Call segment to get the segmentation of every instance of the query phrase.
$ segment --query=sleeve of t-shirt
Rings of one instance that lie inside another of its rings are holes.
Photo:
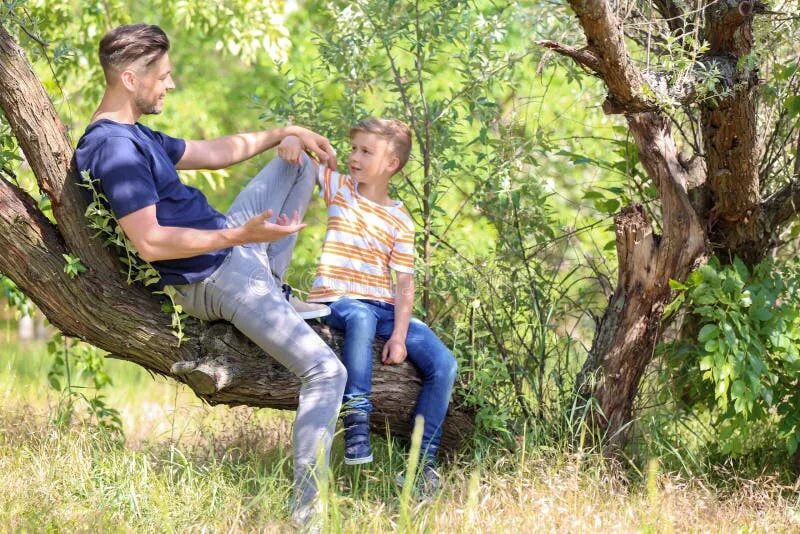
[[[415,249],[414,246],[414,231],[413,221],[409,221],[404,222],[397,230],[388,265],[394,271],[402,273],[413,274],[414,270]]]
[[[159,131],[150,130],[157,142],[162,146],[173,163],[177,165],[185,152],[186,146],[186,142],[184,139],[171,137]]]
[[[159,200],[153,176],[147,159],[130,139],[122,137],[108,137],[97,150],[92,178],[100,180],[100,187],[107,198],[114,213],[118,219],[147,206],[154,204]]]
[[[324,163],[319,166],[317,179],[320,186],[320,196],[324,199],[326,206],[329,206],[335,197],[337,192],[342,186],[348,177],[330,169]]]

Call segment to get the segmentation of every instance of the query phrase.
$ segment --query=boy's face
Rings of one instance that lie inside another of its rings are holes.
[[[351,151],[348,161],[351,176],[358,182],[369,184],[385,181],[387,182],[396,171],[399,161],[396,155],[392,152],[389,141],[382,137],[375,134],[357,132],[351,139]]]

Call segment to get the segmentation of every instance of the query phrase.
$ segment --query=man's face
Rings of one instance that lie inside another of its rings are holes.
[[[351,152],[348,160],[351,176],[356,180],[363,183],[372,183],[383,180],[388,180],[393,173],[397,158],[393,153],[389,142],[384,138],[375,134],[358,132],[351,138]]]
[[[137,69],[134,97],[134,102],[139,111],[143,114],[161,114],[166,93],[175,88],[171,75],[171,65],[168,54],[166,52],[161,58],[149,66]]]

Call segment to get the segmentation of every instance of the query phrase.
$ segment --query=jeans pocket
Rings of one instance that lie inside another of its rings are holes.
[[[218,267],[207,277],[199,283],[203,284],[201,283],[216,285],[216,281],[229,263],[234,252],[232,248],[225,257]]]

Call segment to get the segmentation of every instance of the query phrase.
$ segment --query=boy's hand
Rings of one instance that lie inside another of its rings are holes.
[[[277,148],[277,155],[290,164],[300,165],[300,159],[303,153],[303,144],[299,137],[293,135],[285,136]]]
[[[405,342],[396,338],[391,338],[384,344],[382,355],[382,363],[389,365],[402,363],[407,358],[407,352]]]

